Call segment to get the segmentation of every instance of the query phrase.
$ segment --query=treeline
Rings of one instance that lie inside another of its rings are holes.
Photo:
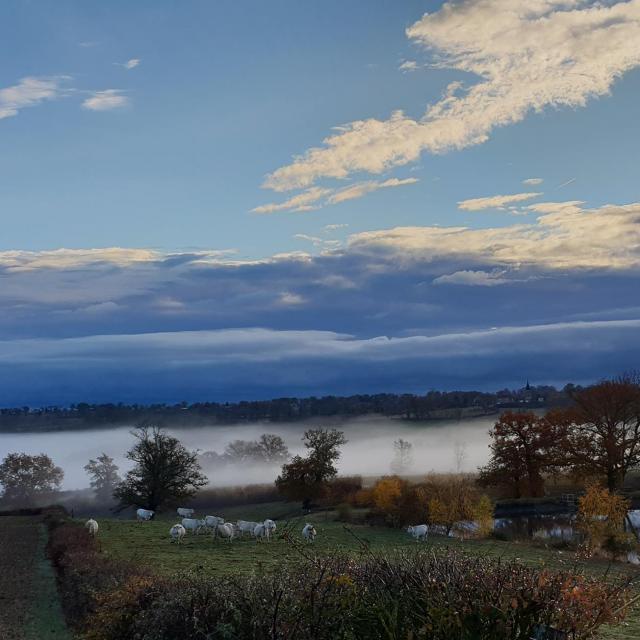
[[[83,429],[104,425],[129,425],[147,421],[157,423],[168,422],[173,427],[205,426],[217,423],[222,424],[259,421],[288,422],[318,418],[375,415],[403,418],[409,420],[422,420],[452,418],[489,414],[505,407],[542,407],[566,404],[570,394],[576,388],[570,384],[561,391],[549,386],[530,387],[517,390],[503,390],[493,393],[474,391],[430,391],[424,395],[408,394],[362,394],[344,397],[332,396],[301,398],[280,398],[268,400],[227,403],[212,402],[167,404],[134,404],[112,403],[100,404],[80,403],[65,407],[50,407],[36,408],[24,407],[0,409],[0,431],[39,431]]]

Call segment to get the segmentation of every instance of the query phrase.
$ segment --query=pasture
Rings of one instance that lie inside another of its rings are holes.
[[[269,516],[278,522],[278,535],[288,525],[291,529],[294,537],[302,542],[301,530],[307,520],[315,525],[318,535],[315,543],[306,547],[313,554],[359,554],[363,549],[357,538],[364,539],[373,553],[391,553],[395,551],[409,551],[416,548],[437,549],[451,548],[474,554],[508,559],[515,558],[526,564],[538,566],[543,565],[558,570],[575,569],[607,579],[611,576],[638,574],[637,570],[628,565],[614,564],[596,560],[578,563],[573,552],[534,546],[528,543],[505,542],[492,540],[460,540],[431,535],[426,543],[417,543],[402,530],[354,524],[346,525],[355,536],[346,529],[344,524],[335,520],[335,513],[330,511],[301,516],[300,511],[280,502],[221,509],[213,513],[230,521],[241,519],[263,520]],[[104,553],[136,562],[162,574],[171,575],[184,571],[197,571],[216,576],[227,574],[248,574],[266,572],[284,562],[300,559],[300,552],[277,535],[273,541],[257,543],[253,538],[236,539],[231,543],[220,539],[214,540],[210,534],[188,535],[182,544],[170,544],[168,530],[179,518],[164,514],[153,521],[141,523],[130,520],[100,519],[100,545]],[[635,610],[625,625],[607,629],[603,637],[624,640],[640,638],[640,610]]]

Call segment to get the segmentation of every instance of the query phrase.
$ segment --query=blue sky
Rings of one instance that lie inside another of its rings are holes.
[[[78,399],[244,397],[384,389],[418,391],[434,387],[492,388],[532,377],[541,382],[587,381],[637,366],[638,272],[640,265],[639,194],[640,0],[461,0],[443,6],[441,2],[151,2],[7,2],[0,4],[0,38],[9,54],[0,59],[0,303],[0,359],[16,367],[0,403],[73,401]],[[419,342],[419,367],[396,341],[438,338],[469,346],[446,363],[431,342]],[[246,367],[240,351],[218,352],[218,336],[245,330],[256,365]],[[209,358],[179,357],[181,343],[198,335]],[[104,336],[141,346],[106,358]],[[298,345],[287,357],[271,350],[272,339]],[[580,367],[557,354],[560,333]],[[384,356],[365,347],[372,338],[391,344]],[[513,340],[537,348],[514,358]],[[327,336],[328,331],[339,353],[326,362]],[[163,344],[162,357],[148,353],[149,339]],[[137,372],[129,385],[115,371]],[[543,344],[552,333],[555,352]]]

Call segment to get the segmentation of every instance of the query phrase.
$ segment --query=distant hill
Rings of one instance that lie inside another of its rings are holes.
[[[228,403],[207,402],[190,404],[99,404],[79,403],[68,407],[16,408],[0,409],[0,432],[22,432],[89,429],[116,425],[131,425],[147,421],[179,427],[191,427],[250,422],[292,422],[317,418],[346,417],[377,415],[420,421],[490,415],[504,409],[542,408],[566,405],[576,387],[568,385],[562,391],[550,386],[527,386],[518,390],[503,390],[493,393],[474,391],[430,391],[423,395],[411,394],[364,394],[345,397],[332,396],[300,398],[280,398],[269,400]]]

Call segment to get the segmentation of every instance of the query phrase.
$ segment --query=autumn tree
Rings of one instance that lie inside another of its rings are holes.
[[[186,449],[178,440],[155,425],[141,425],[132,433],[137,441],[126,455],[134,464],[114,493],[120,504],[120,508],[135,506],[155,510],[182,502],[193,496],[207,481],[197,461],[197,454]]]
[[[0,465],[0,483],[2,487],[2,498],[5,503],[23,506],[33,505],[40,498],[45,498],[58,491],[64,476],[63,470],[54,464],[51,458],[44,453],[32,456],[24,453],[9,453]]]
[[[602,478],[611,492],[620,489],[629,470],[640,465],[640,386],[634,377],[626,376],[619,379],[606,381],[579,391],[573,396],[574,405],[566,410],[555,412],[548,417],[549,422],[566,430],[567,435],[565,443],[566,455],[574,471],[587,477]]]
[[[121,481],[118,471],[119,467],[115,464],[113,459],[104,452],[95,459],[91,459],[84,467],[84,469],[90,477],[90,486],[94,490],[96,499],[102,503],[113,501],[113,493]]]
[[[623,551],[632,546],[635,540],[633,536],[625,532],[624,524],[630,505],[630,501],[604,487],[593,483],[588,486],[584,496],[580,497],[578,503],[578,527],[586,536],[590,550],[601,548],[609,552],[614,557]]]
[[[480,483],[486,486],[507,486],[515,497],[536,497],[544,495],[544,475],[556,467],[560,462],[557,452],[564,433],[560,424],[556,424],[531,412],[524,413],[506,412],[500,418],[489,433],[492,440],[490,445],[491,455],[489,463],[480,470]]]
[[[439,525],[443,527],[448,535],[457,522],[474,520],[478,513],[479,503],[481,497],[473,480],[466,476],[456,475],[448,476],[434,476],[428,477],[425,486],[429,498],[428,507],[428,517],[431,524]]]
[[[393,442],[394,452],[394,456],[390,466],[393,473],[398,474],[406,473],[411,466],[413,460],[412,449],[412,444],[402,438],[399,438]]]
[[[340,447],[347,442],[343,432],[333,429],[313,429],[305,432],[303,439],[304,444],[309,452],[306,457],[294,456],[290,462],[283,465],[280,476],[276,479],[275,483],[279,491],[290,500],[301,500],[307,504],[312,500],[320,498],[326,491],[328,482],[337,476],[337,469],[335,465],[341,454]]]

